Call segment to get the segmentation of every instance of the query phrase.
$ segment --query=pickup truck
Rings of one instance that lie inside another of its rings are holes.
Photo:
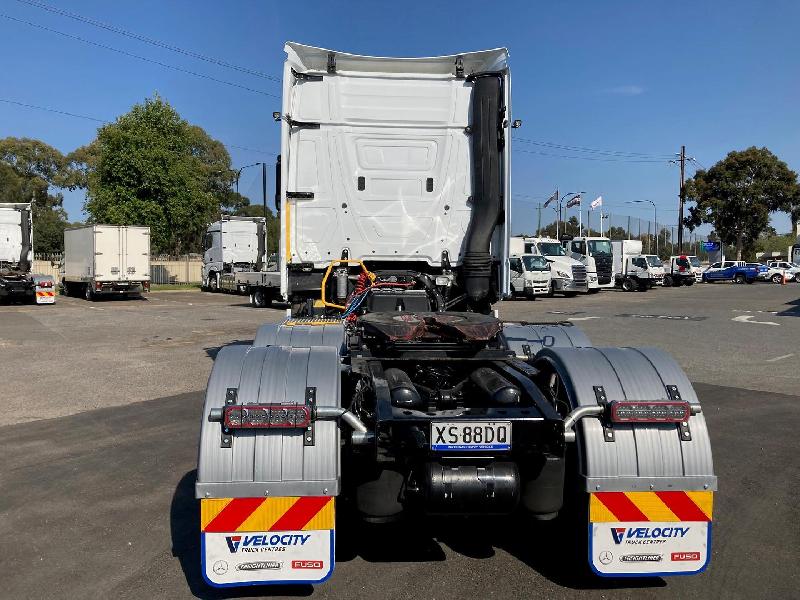
[[[758,269],[748,266],[745,261],[723,261],[714,263],[705,270],[702,276],[703,282],[710,283],[718,281],[733,281],[736,283],[746,283],[751,284],[755,282],[758,275]]]

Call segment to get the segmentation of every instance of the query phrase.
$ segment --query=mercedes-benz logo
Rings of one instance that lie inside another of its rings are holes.
[[[213,565],[213,570],[215,574],[220,575],[225,574],[228,570],[228,563],[223,560],[217,560]]]
[[[613,560],[613,554],[609,551],[604,551],[599,554],[599,559],[602,564],[606,565],[610,564]]]

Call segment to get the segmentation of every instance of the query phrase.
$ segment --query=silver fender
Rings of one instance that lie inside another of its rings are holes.
[[[341,323],[321,325],[288,325],[284,323],[266,323],[259,327],[253,344],[255,347],[272,346],[308,347],[325,346],[340,348],[344,342],[344,329]]]
[[[510,350],[514,351],[517,357],[524,359],[528,359],[544,348],[563,347],[587,347],[592,345],[585,333],[578,327],[568,322],[562,323],[540,324],[503,322],[503,334]]]
[[[689,402],[695,413],[689,419],[691,440],[683,439],[677,424],[612,424],[614,441],[606,441],[602,420],[595,416],[584,417],[576,425],[580,470],[587,491],[621,491],[716,490],[717,484],[706,423],[696,394],[684,372],[670,356],[660,350],[651,348],[562,348],[541,349],[533,364],[545,372],[555,373],[562,383],[571,409],[600,405],[595,387],[601,386],[608,403],[615,400],[668,400],[667,386],[676,386],[682,400]]]
[[[216,358],[208,384],[202,418],[196,489],[196,498],[220,498],[282,496],[336,496],[340,489],[340,432],[336,421],[314,421],[313,445],[304,444],[305,429],[289,429],[238,430],[232,433],[230,447],[223,447],[221,423],[208,420],[210,410],[224,407],[226,398],[235,393],[237,404],[304,404],[308,388],[315,388],[317,406],[339,408],[341,404],[340,365],[337,347],[294,348],[283,346],[253,347],[240,345],[223,348]]]

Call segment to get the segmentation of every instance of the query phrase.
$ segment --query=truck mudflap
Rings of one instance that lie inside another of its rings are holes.
[[[34,284],[35,296],[35,304],[55,304],[55,281],[53,277],[48,275],[33,275],[32,278]]]
[[[532,365],[541,372],[556,400],[574,411],[582,409],[587,413],[574,423],[578,476],[582,488],[589,496],[589,564],[601,576],[648,576],[699,573],[707,566],[710,556],[713,493],[717,488],[707,427],[696,393],[681,368],[664,351],[648,348],[577,348],[556,347],[541,349]]]
[[[335,566],[334,547],[335,499],[327,496],[306,496],[300,497],[237,498],[201,499],[201,540],[202,574],[207,583],[215,587],[276,584],[321,583],[331,576]]]
[[[195,496],[200,500],[203,576],[210,585],[222,587],[274,583],[323,582],[334,569],[334,497],[340,493],[340,431],[336,420],[320,420],[312,417],[326,411],[335,413],[340,406],[340,365],[337,347],[231,346],[222,349],[216,358],[208,384],[202,420]]]
[[[601,492],[589,494],[589,560],[592,570],[598,575],[608,577],[634,577],[696,574],[705,570],[710,559],[713,491],[663,491],[659,492]]]

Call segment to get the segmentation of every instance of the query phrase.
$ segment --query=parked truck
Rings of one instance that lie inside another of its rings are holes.
[[[614,287],[613,270],[613,258],[610,238],[603,237],[591,237],[579,236],[577,237],[562,238],[562,244],[570,256],[585,265],[587,273],[588,291],[594,294],[604,288]]]
[[[646,255],[642,255],[642,240],[622,240],[612,242],[613,266],[615,286],[626,291],[647,291],[657,284],[659,275],[663,281],[663,267],[659,269],[651,265]]]
[[[0,203],[0,301],[11,300],[18,300],[40,304],[55,304],[55,281],[52,276],[39,275],[31,272],[33,257],[33,231],[31,203]]]
[[[510,246],[512,253],[525,254],[531,254],[543,256],[551,265],[551,289],[550,294],[559,293],[567,297],[571,297],[581,293],[587,293],[589,290],[586,267],[579,261],[569,256],[558,240],[544,237],[515,237],[510,239]]]
[[[150,227],[93,224],[66,229],[64,233],[64,253],[61,283],[63,294],[74,296],[81,296],[90,301],[101,296],[136,297],[150,291]]]
[[[665,273],[662,284],[666,287],[679,287],[683,285],[690,286],[695,283],[696,277],[691,263],[688,256],[684,255],[670,257],[669,262],[665,267]]]
[[[533,301],[537,296],[546,295],[552,295],[551,281],[552,277],[552,268],[546,258],[540,255],[524,254],[522,255],[513,255],[509,258],[511,295],[516,297],[521,296]]]
[[[562,323],[504,323],[494,316],[492,304],[509,295],[510,160],[512,124],[507,50],[499,49],[420,59],[365,57],[291,43],[286,45],[281,123],[281,292],[292,304],[286,321],[261,325],[252,344],[226,346],[216,356],[203,407],[195,496],[199,499],[202,575],[213,586],[325,582],[335,569],[334,528],[351,526],[352,519],[335,519],[339,510],[377,525],[405,518],[411,520],[508,515],[576,524],[585,533],[575,538],[574,552],[558,555],[567,570],[586,560],[602,576],[660,576],[701,572],[709,562],[713,493],[716,488],[708,432],[697,396],[679,365],[656,349],[594,348],[576,326]],[[547,552],[549,537],[524,540]]]
[[[266,218],[262,217],[225,216],[209,225],[205,234],[203,244],[202,287],[212,292],[221,291],[249,295],[252,306],[265,307],[281,297],[280,289],[281,279],[275,264],[270,264],[266,251],[267,245]]]

